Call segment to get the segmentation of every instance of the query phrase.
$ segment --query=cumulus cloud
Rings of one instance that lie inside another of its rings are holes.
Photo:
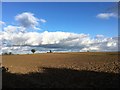
[[[15,32],[17,30],[17,26],[8,25],[7,27],[4,27],[4,31],[9,32]]]
[[[108,19],[112,17],[117,17],[117,14],[113,13],[101,13],[99,14],[95,17],[102,19]]]
[[[23,32],[15,33],[9,33],[4,31],[5,32],[1,32],[2,36],[3,34],[3,50],[5,51],[7,46],[7,49],[12,50],[14,51],[15,49],[18,53],[21,49],[22,50],[25,52],[30,51],[30,49],[34,47],[35,48],[38,50],[42,51],[46,51],[51,49],[55,51],[88,51],[86,50],[95,51],[117,51],[118,47],[118,38],[113,38],[103,37],[103,35],[95,35],[98,37],[92,38],[87,34],[80,34],[65,32],[61,32],[59,31],[55,32],[51,32],[45,31],[41,33],[37,32],[29,32],[21,33]],[[26,46],[26,49],[23,47]],[[21,47],[23,48],[20,48]]]
[[[39,19],[35,17],[33,13],[27,12],[25,12],[20,14],[19,13],[16,17],[15,15],[15,20],[18,21],[21,26],[25,28],[32,28],[37,30],[41,29],[36,27],[39,23]]]
[[[19,26],[7,25],[9,26],[4,27],[3,30],[8,33],[16,33],[21,32],[25,32],[26,28]]]

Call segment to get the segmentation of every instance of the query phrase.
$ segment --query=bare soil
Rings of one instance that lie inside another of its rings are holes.
[[[119,87],[119,72],[120,68],[119,57],[118,58],[119,53],[107,52],[83,52],[79,53],[51,53],[41,54],[21,55],[3,55],[2,58],[2,66],[4,66],[8,68],[9,69],[7,72],[3,72],[3,85],[4,89],[6,87],[16,88],[23,87],[31,88],[30,87],[44,88],[67,87],[79,88],[94,87]],[[9,80],[9,81],[7,80],[8,78]]]

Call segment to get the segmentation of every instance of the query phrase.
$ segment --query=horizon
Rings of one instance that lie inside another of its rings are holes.
[[[5,52],[10,52],[18,54],[25,54],[29,53],[31,49],[39,50],[38,51],[38,53],[42,52],[46,52],[50,50],[57,52],[84,52],[88,51],[101,52],[114,52],[118,51],[118,21],[117,10],[116,6],[119,4],[115,2],[75,2],[77,3],[69,2],[34,2],[3,2],[2,5],[2,21],[0,21],[0,25],[2,25],[2,29],[0,31],[0,40],[2,43],[1,48],[2,46],[1,54]],[[113,11],[112,7],[116,7]]]

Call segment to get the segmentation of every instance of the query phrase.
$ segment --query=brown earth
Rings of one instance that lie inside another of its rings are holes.
[[[49,53],[43,54],[23,55],[3,55],[2,58],[2,66],[4,66],[8,68],[9,69],[8,72],[3,72],[3,87],[40,87],[38,88],[47,87],[116,87],[120,86],[118,85],[119,77],[118,79],[120,67],[119,59],[118,54],[120,53],[116,53],[96,52],[88,52],[82,53],[84,52],[80,53]],[[9,79],[9,81],[6,80]]]

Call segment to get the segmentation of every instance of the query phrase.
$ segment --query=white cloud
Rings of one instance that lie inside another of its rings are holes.
[[[17,30],[17,26],[14,26],[10,25],[6,27],[4,27],[4,31],[12,33],[16,31]]]
[[[98,35],[100,34],[96,35],[96,38],[104,38],[104,35]]]
[[[25,32],[26,28],[19,26],[7,25],[9,26],[4,27],[3,30],[8,33],[14,33]]]
[[[0,21],[0,25],[5,25],[6,23],[2,21]]]
[[[117,17],[117,14],[113,13],[101,13],[99,14],[95,17],[102,19],[108,19],[112,17]]]
[[[44,23],[48,22],[44,19],[41,19],[39,20],[43,23]]]
[[[2,48],[3,52],[7,52],[11,51],[15,53],[29,53],[32,48],[34,48],[39,51],[36,52],[45,52],[51,49],[51,50],[58,51],[65,51],[63,52],[70,51],[88,51],[86,50],[93,51],[117,51],[118,49],[118,38],[114,37],[111,38],[100,35],[99,34],[94,37],[96,38],[91,38],[89,34],[81,34],[65,32],[58,31],[54,32],[50,32],[46,31],[39,33],[41,32],[33,32],[27,31],[25,30],[30,28],[35,29],[41,29],[36,26],[40,23],[39,22],[40,20],[43,24],[44,23],[47,21],[43,19],[39,19],[35,17],[34,18],[34,14],[28,12],[24,12],[26,13],[18,14],[15,18],[19,23],[21,25],[17,26],[9,25],[3,28],[3,31],[0,31],[0,42],[2,42],[2,45],[0,45],[0,48]],[[112,13],[101,13],[103,14],[99,14],[97,17],[105,19],[109,19],[110,17],[114,17],[116,16]],[[6,24],[5,23],[1,21],[0,23],[2,24]]]
[[[21,26],[25,28],[32,28],[38,30],[40,29],[36,27],[39,23],[39,19],[35,17],[33,13],[27,12],[23,12],[25,13],[17,14],[19,15],[15,16],[15,20],[18,21]]]
[[[5,32],[1,32],[2,36],[3,34],[3,49],[5,52],[9,47],[9,51],[11,50],[15,52],[21,52],[22,49],[23,51],[24,52],[30,52],[31,47],[32,48],[36,48],[38,50],[42,51],[46,51],[51,49],[57,51],[88,51],[86,50],[95,51],[117,51],[118,47],[117,42],[118,44],[118,40],[119,39],[115,38],[102,37],[104,35],[97,35],[100,38],[95,38],[97,37],[91,39],[91,37],[87,34],[80,34],[65,32],[59,32],[61,31],[54,32],[50,32],[46,31],[41,33],[37,32],[29,32],[21,33],[23,32],[13,33],[9,33],[4,31]],[[23,49],[17,47],[19,47],[22,46],[22,48]],[[26,46],[26,49],[23,48]],[[100,39],[101,37],[103,38],[101,39]],[[15,46],[16,45],[18,46]],[[7,49],[6,48],[7,46]]]

